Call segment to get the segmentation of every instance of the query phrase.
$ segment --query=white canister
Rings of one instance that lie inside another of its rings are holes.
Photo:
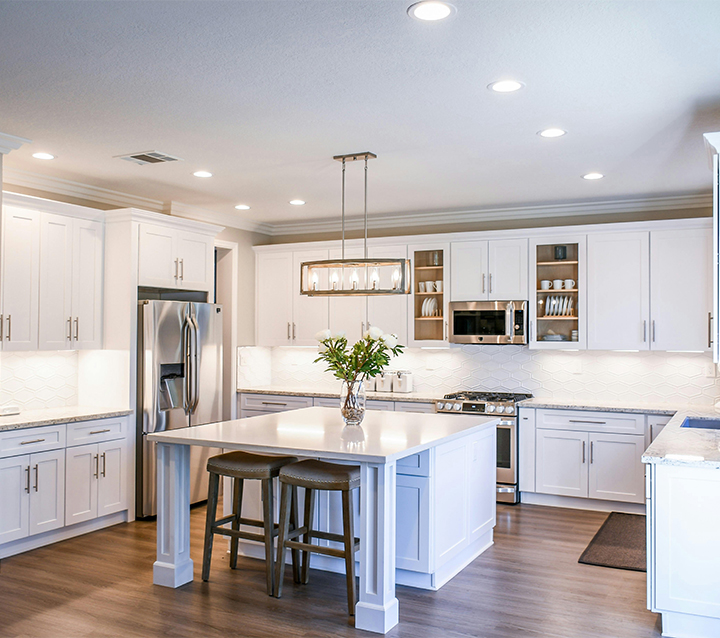
[[[376,378],[376,392],[391,392],[393,385],[392,381],[393,379],[394,373],[389,371],[381,372]]]
[[[367,392],[371,392],[375,391],[376,385],[376,381],[374,377],[372,378],[366,378],[364,382],[365,390]]]
[[[394,373],[393,386],[393,392],[406,393],[412,392],[413,388],[413,381],[412,372],[408,370],[399,370]]]

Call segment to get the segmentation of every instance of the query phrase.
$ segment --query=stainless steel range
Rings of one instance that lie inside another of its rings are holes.
[[[517,402],[533,397],[529,393],[475,392],[466,391],[448,394],[443,399],[435,401],[436,411],[440,413],[463,414],[478,414],[497,415],[502,418],[497,428],[497,502],[519,503],[518,476],[518,459]]]

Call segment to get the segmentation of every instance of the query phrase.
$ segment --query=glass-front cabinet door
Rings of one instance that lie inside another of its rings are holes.
[[[529,347],[539,349],[587,349],[586,327],[587,323],[586,302],[586,235],[574,235],[531,239],[530,246],[531,271],[529,314]]]
[[[450,275],[449,242],[408,246],[408,255],[411,261],[412,279],[412,290],[408,300],[409,330],[409,344],[415,347],[447,345],[449,336],[448,311],[448,290]]]

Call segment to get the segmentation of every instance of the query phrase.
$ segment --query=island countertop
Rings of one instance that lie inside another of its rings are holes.
[[[292,411],[268,414],[240,420],[222,422],[150,434],[147,438],[156,442],[217,447],[265,453],[286,454],[310,457],[317,455],[324,459],[347,460],[370,463],[385,463],[419,453],[436,445],[441,441],[446,442],[498,424],[499,418],[486,416],[403,413],[399,412],[367,411],[360,428],[345,426],[338,408],[311,407]]]

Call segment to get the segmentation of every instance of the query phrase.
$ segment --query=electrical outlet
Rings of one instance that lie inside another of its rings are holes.
[[[717,378],[718,369],[716,364],[710,361],[705,364],[705,378]]]

